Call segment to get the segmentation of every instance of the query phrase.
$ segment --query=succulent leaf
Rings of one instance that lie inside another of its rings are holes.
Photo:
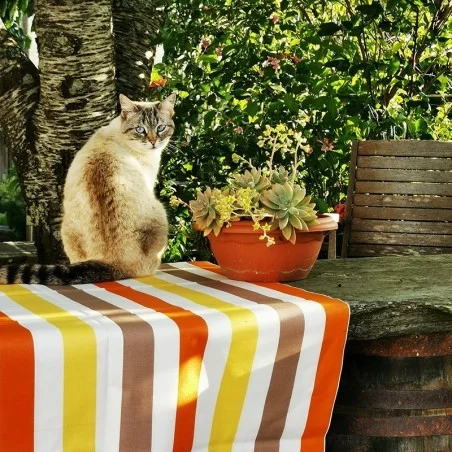
[[[274,170],[271,176],[271,183],[277,183],[281,185],[283,185],[289,181],[290,177],[288,172],[283,166],[279,166],[276,170]]]
[[[257,170],[256,168],[252,168],[251,171],[247,170],[242,174],[235,174],[232,176],[231,185],[236,188],[250,188],[254,190],[259,193],[269,187],[270,183],[267,176],[263,175],[261,170]]]
[[[207,188],[205,192],[198,192],[196,200],[190,201],[189,206],[193,214],[193,219],[198,229],[203,230],[205,237],[213,230],[215,232],[220,230],[224,222],[221,218],[220,213],[215,208],[214,201],[212,198],[213,194],[211,189]]]
[[[315,205],[309,202],[311,198],[307,196],[304,188],[300,186],[291,187],[288,183],[282,185],[277,183],[262,194],[260,200],[268,212],[273,216],[275,220],[272,225],[272,229],[279,228],[282,232],[284,237],[295,244],[296,236],[296,230],[308,231],[308,226],[316,223],[316,213],[314,209]]]
[[[284,229],[288,224],[289,223],[290,215],[285,215],[285,216],[279,219],[279,225],[280,229]]]

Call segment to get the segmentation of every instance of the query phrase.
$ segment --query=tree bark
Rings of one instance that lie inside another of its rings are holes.
[[[117,86],[119,92],[135,100],[146,100],[155,54],[155,46],[153,42],[163,21],[163,7],[166,0],[113,0],[112,10],[113,14],[113,23],[115,38],[116,68]]]
[[[29,179],[37,176],[36,169],[33,164],[35,152],[31,135],[31,119],[38,100],[39,82],[38,70],[21,50],[5,28],[3,23],[0,19],[0,122],[1,134],[4,138],[6,146],[12,156],[13,162],[16,168],[21,185],[22,191],[26,197],[25,187]]]
[[[74,156],[93,132],[110,121],[115,114],[116,106],[116,92],[115,88],[113,42],[111,30],[111,0],[37,0],[36,5],[36,17],[35,21],[40,59],[41,87],[39,104],[34,118],[36,150],[34,164],[38,172],[26,183],[26,195],[32,221],[37,227],[37,249],[40,262],[51,263],[65,259],[60,235],[62,196],[67,170]]]

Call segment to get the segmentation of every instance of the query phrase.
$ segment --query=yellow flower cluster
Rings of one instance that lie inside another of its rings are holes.
[[[236,193],[236,201],[238,206],[247,212],[251,210],[253,202],[253,198],[255,197],[256,193],[256,192],[249,187],[245,187],[247,188],[239,188]]]
[[[180,205],[187,205],[186,203],[176,196],[174,195],[170,197],[170,199],[169,203],[171,207],[175,208],[179,206]]]
[[[224,222],[229,222],[234,211],[234,206],[236,199],[234,195],[229,195],[225,196],[221,196],[215,197],[215,209],[220,215],[220,220]]]

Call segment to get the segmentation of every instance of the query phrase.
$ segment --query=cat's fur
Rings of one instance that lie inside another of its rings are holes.
[[[0,284],[11,283],[71,284],[104,281],[149,275],[155,272],[160,264],[161,255],[167,243],[168,224],[165,210],[154,194],[154,187],[159,169],[161,154],[174,131],[173,117],[175,96],[171,95],[160,103],[131,102],[127,97],[120,95],[121,114],[108,125],[97,131],[76,155],[69,169],[64,189],[64,211],[61,232],[65,251],[72,264],[51,266],[39,265],[27,265],[0,267]]]

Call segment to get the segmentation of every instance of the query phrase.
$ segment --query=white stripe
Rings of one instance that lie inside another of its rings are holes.
[[[64,357],[62,336],[58,328],[49,323],[38,315],[32,313],[1,293],[0,294],[0,310],[31,332],[33,340],[35,363],[34,437],[34,452],[57,452],[62,451],[63,429],[63,368]]]
[[[123,340],[122,331],[116,323],[96,311],[90,309],[81,304],[76,302],[60,293],[41,285],[29,285],[30,289],[38,295],[62,309],[73,315],[91,327],[95,333],[97,362],[96,375],[96,449],[114,452],[119,450],[120,422],[122,391],[123,357]]]
[[[178,387],[179,363],[179,330],[174,321],[166,316],[129,299],[115,294],[101,288],[91,285],[80,285],[79,287],[85,290],[89,286],[91,290],[95,289],[93,295],[137,316],[152,326],[154,334],[154,360],[152,429],[152,451],[171,451],[173,446]],[[129,285],[130,281],[120,281],[125,285]]]
[[[220,387],[230,348],[232,329],[229,319],[225,314],[217,310],[202,306],[183,297],[165,291],[165,281],[172,284],[185,285],[190,288],[192,284],[163,272],[157,272],[156,277],[162,280],[162,284],[156,287],[132,279],[127,283],[135,289],[152,295],[171,304],[190,311],[204,319],[207,325],[209,333],[202,364],[199,384],[194,436],[193,450],[207,450],[209,442],[214,413]]]
[[[258,328],[257,346],[245,399],[236,436],[232,447],[233,451],[241,452],[254,451],[255,446],[254,442],[259,431],[272,374],[278,346],[280,333],[280,320],[277,311],[266,304],[259,304],[218,289],[214,289],[195,283],[191,288],[210,295],[230,304],[251,310],[256,317]],[[212,273],[192,265],[188,267],[186,263],[173,263],[172,266],[203,277],[210,277]]]
[[[305,329],[291,400],[284,430],[281,439],[280,448],[286,452],[299,451],[301,446],[301,439],[306,425],[320,354],[323,339],[326,320],[326,314],[321,304],[316,302],[250,283],[240,281],[230,280],[223,276],[213,272],[209,272],[210,278],[253,291],[271,297],[296,304],[302,309],[305,320]]]

